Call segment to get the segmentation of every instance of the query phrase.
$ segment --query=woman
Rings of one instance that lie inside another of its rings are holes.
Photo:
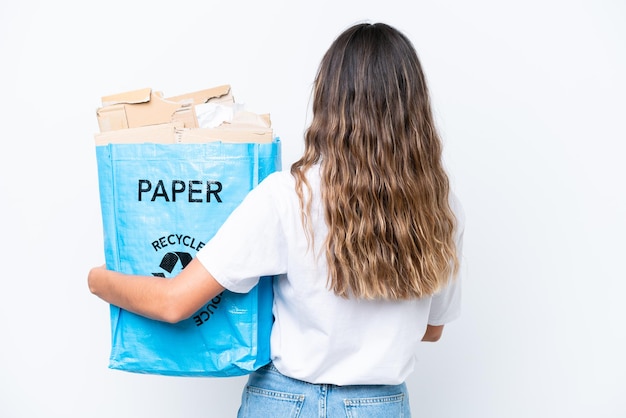
[[[377,23],[351,26],[335,40],[323,58],[315,80],[312,123],[306,133],[304,154],[288,171],[271,174],[249,194],[217,233],[178,276],[172,279],[124,275],[98,267],[89,272],[90,291],[111,304],[151,318],[175,323],[190,316],[221,291],[248,292],[263,275],[282,275],[274,282],[274,322],[271,338],[271,363],[250,375],[239,412],[239,417],[346,417],[409,417],[410,411],[405,379],[413,370],[418,342],[439,340],[444,324],[460,315],[459,263],[463,229],[460,205],[451,192],[441,159],[441,142],[435,128],[425,78],[414,47],[405,35],[388,25]]]

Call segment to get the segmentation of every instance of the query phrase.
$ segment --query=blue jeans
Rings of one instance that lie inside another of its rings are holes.
[[[410,418],[408,392],[405,384],[395,385],[365,385],[339,386],[328,384],[312,384],[284,376],[270,363],[250,375],[242,396],[242,403],[238,413],[238,418],[376,418]]]

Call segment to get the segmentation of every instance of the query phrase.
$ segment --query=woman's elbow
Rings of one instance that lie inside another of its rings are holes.
[[[166,323],[175,324],[187,319],[193,314],[187,307],[183,305],[177,300],[174,297],[173,300],[164,303],[156,314],[156,319]]]
[[[181,315],[174,311],[167,311],[160,313],[158,317],[154,319],[156,319],[170,324],[175,324],[185,319]]]
[[[174,310],[168,310],[160,313],[155,319],[171,324],[175,324],[180,322],[190,317],[190,315],[184,314],[178,311]]]

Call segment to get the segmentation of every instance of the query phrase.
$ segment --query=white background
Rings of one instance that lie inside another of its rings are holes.
[[[0,319],[0,417],[234,417],[245,378],[201,379],[137,375],[108,369],[109,339],[108,305],[87,292],[87,269],[104,262],[93,134],[98,130],[95,112],[101,96],[150,86],[170,96],[231,83],[236,100],[254,112],[270,112],[275,131],[283,141],[283,167],[288,167],[302,151],[302,134],[308,123],[310,88],[321,56],[340,31],[361,20],[386,22],[405,32],[415,44],[428,77],[439,127],[444,138],[446,166],[467,213],[463,318],[447,326],[442,341],[420,347],[420,362],[408,382],[415,417],[541,418],[546,417],[626,417],[626,370],[624,241],[626,211],[624,154],[626,105],[626,4],[621,0],[434,1],[220,1],[3,1],[0,7],[0,121],[2,129],[0,155],[1,258]]]

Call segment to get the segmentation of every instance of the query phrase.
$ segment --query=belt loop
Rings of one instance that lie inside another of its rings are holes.
[[[327,403],[328,389],[328,385],[326,384],[320,384],[319,411],[319,418],[327,418]]]

